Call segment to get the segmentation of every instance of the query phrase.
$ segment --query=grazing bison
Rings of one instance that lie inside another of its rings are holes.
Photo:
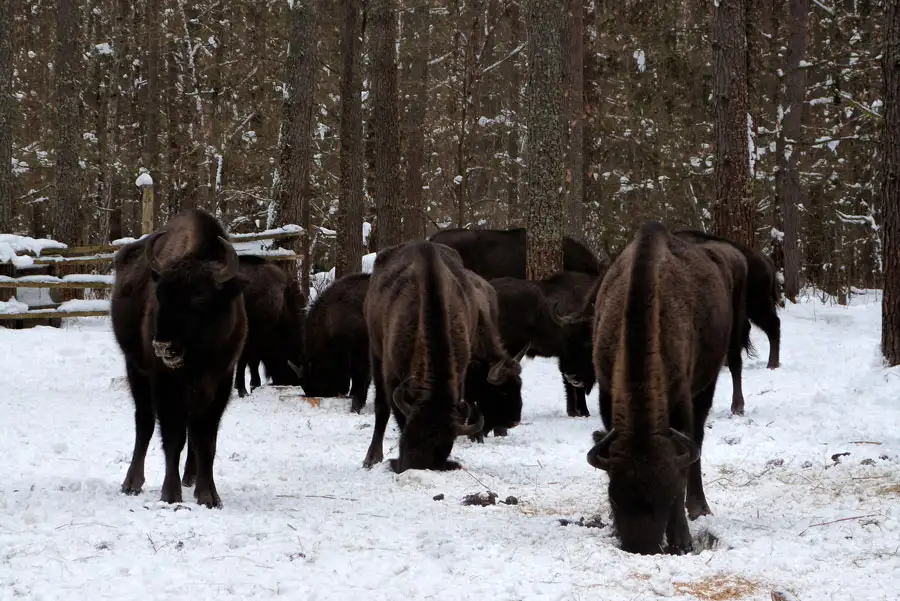
[[[777,307],[780,302],[780,294],[774,265],[768,257],[759,251],[721,237],[695,230],[683,230],[673,233],[677,237],[693,242],[703,244],[712,242],[729,244],[740,250],[746,260],[748,269],[747,284],[747,318],[764,331],[768,339],[770,348],[767,367],[774,370],[780,366],[780,319],[777,313]],[[750,349],[748,339],[744,347]],[[745,335],[749,337],[749,327]]]
[[[467,425],[468,407],[462,400],[466,370],[476,343],[480,311],[473,284],[464,270],[458,253],[445,246],[425,241],[409,243],[383,249],[377,256],[364,305],[364,311],[370,342],[370,361],[375,387],[375,428],[363,466],[370,467],[383,460],[383,438],[392,409],[401,432],[398,460],[391,460],[391,468],[398,473],[411,469],[452,469],[459,466],[447,460],[457,435],[473,435],[481,431],[485,421]],[[502,365],[493,371],[499,378],[507,368]]]
[[[239,263],[239,272],[248,282],[244,290],[244,299],[248,323],[247,339],[237,365],[235,387],[240,397],[247,395],[244,375],[246,368],[250,367],[251,378],[250,383],[251,391],[260,386],[259,364],[262,363],[268,376],[274,385],[296,386],[301,383],[296,373],[289,367],[289,362],[303,366],[303,339],[305,298],[296,279],[271,262],[256,256],[241,256]]]
[[[430,241],[447,245],[459,251],[464,267],[489,280],[502,277],[526,278],[526,228],[517,228],[504,230],[484,230],[450,229],[442,230],[431,236]],[[604,271],[604,264],[585,246],[573,238],[563,237],[563,270],[580,272],[598,276]]]
[[[369,339],[364,313],[364,305],[371,275],[364,273],[354,273],[343,277],[334,282],[317,298],[309,309],[306,322],[305,365],[302,371],[304,392],[309,396],[331,397],[346,394],[349,387],[352,400],[351,411],[359,413],[365,404],[371,378],[369,370]]]
[[[179,477],[179,458],[188,436],[194,457],[185,471],[186,486],[196,477],[195,497],[199,503],[208,507],[222,506],[212,475],[219,423],[230,397],[236,365],[247,335],[247,319],[242,292],[246,282],[239,273],[238,258],[219,223],[206,212],[191,210],[172,219],[165,228],[118,251],[115,258],[116,279],[112,293],[111,312],[114,334],[125,359],[128,380],[135,405],[135,441],[131,463],[121,489],[127,494],[139,494],[144,483],[144,459],[158,418],[167,467],[160,500],[169,503],[182,502],[182,482]]]
[[[494,279],[489,281],[496,291],[499,307],[499,331],[507,352],[519,354],[527,349],[527,356],[558,357],[561,374],[566,374],[562,367],[573,360],[566,356],[571,353],[566,345],[565,328],[555,320],[554,312],[570,314],[580,309],[586,296],[597,280],[597,276],[574,272],[560,272],[547,278],[531,281],[508,277]],[[569,416],[589,416],[585,396],[593,385],[593,377],[585,377],[586,384],[573,377],[562,377],[566,396],[566,409]],[[589,371],[591,375],[593,370],[588,361]],[[590,350],[585,354],[590,358]]]
[[[598,291],[594,321],[594,364],[601,401],[601,414],[608,433],[594,432],[594,445],[586,456],[589,464],[609,474],[608,494],[617,531],[625,551],[647,554],[659,553],[665,534],[670,552],[681,553],[693,548],[685,510],[692,519],[710,512],[703,489],[700,458],[705,425],[722,361],[739,362],[741,355],[740,337],[732,335],[745,321],[747,265],[742,254],[731,245],[699,246],[671,235],[660,223],[648,221],[612,265]]]

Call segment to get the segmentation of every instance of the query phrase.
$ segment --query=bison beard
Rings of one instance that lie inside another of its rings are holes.
[[[383,438],[392,407],[401,434],[398,459],[391,462],[392,469],[399,473],[409,469],[452,469],[459,466],[448,459],[457,435],[474,435],[482,429],[484,420],[465,426],[468,411],[461,401],[463,382],[477,336],[479,309],[471,281],[464,272],[458,254],[450,248],[428,242],[414,242],[383,249],[376,260],[364,306],[364,312],[369,333],[372,374],[375,386],[375,428],[363,466],[370,467],[383,460]]]
[[[682,553],[693,548],[685,508],[691,519],[710,512],[703,490],[700,457],[706,418],[711,407],[718,374],[724,359],[740,361],[740,337],[731,334],[745,322],[746,264],[738,260],[734,269],[728,266],[734,256],[726,248],[704,249],[674,237],[661,224],[652,221],[643,226],[634,240],[614,262],[597,293],[594,326],[594,364],[601,401],[601,412],[608,434],[594,433],[594,445],[586,457],[589,464],[609,472],[609,498],[616,527],[624,550],[644,554],[660,553],[665,534],[671,552]]]
[[[194,209],[171,220],[165,229],[121,249],[115,257],[116,278],[111,303],[113,330],[125,359],[127,376],[135,405],[135,440],[132,460],[121,489],[127,494],[139,494],[144,483],[144,462],[157,419],[160,427],[167,466],[160,500],[170,503],[182,501],[182,483],[179,477],[179,459],[186,440],[190,436],[189,456],[185,471],[186,485],[196,477],[195,498],[206,507],[222,506],[212,474],[219,422],[230,398],[236,363],[246,338],[247,326],[242,291],[246,282],[238,273],[238,256],[225,238],[225,232],[212,216]]]

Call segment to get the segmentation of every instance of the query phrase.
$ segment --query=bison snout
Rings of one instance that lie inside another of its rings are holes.
[[[574,387],[579,388],[583,388],[585,385],[576,375],[572,374],[564,374],[564,377],[568,383]]]
[[[183,363],[183,357],[173,349],[171,343],[154,340],[152,342],[154,353],[168,368],[179,368]]]

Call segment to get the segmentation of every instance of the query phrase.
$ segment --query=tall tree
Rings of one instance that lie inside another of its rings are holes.
[[[428,100],[427,91],[428,64],[430,56],[429,31],[429,3],[423,0],[419,0],[413,8],[407,10],[404,20],[402,48],[404,53],[403,68],[403,96],[406,100],[403,131],[404,153],[406,161],[405,196],[403,204],[403,240],[423,239],[425,235],[425,222],[423,198],[423,181],[422,172],[425,156],[425,119]]]
[[[755,208],[750,195],[748,134],[748,66],[746,20],[747,0],[719,0],[712,5],[712,32],[716,147],[715,158],[716,192],[713,214],[718,234],[752,247],[755,239]]]
[[[161,225],[160,205],[164,204],[163,195],[166,187],[162,180],[160,168],[159,136],[160,104],[161,97],[160,90],[160,46],[164,36],[162,29],[162,13],[161,0],[147,0],[146,23],[146,86],[145,108],[146,130],[143,161],[145,167],[149,170],[154,181],[155,192],[153,213],[155,226]]]
[[[526,257],[528,279],[540,279],[562,270],[563,201],[564,171],[561,117],[562,68],[560,34],[563,23],[563,8],[557,0],[525,0],[524,4],[529,62],[529,80],[526,104],[527,143],[526,148],[526,194],[528,207]]]
[[[786,60],[786,107],[782,125],[778,156],[780,183],[778,191],[783,221],[784,296],[794,303],[800,291],[799,206],[803,202],[799,169],[799,145],[802,134],[802,119],[806,95],[807,67],[805,63],[809,13],[809,0],[790,0],[790,17],[788,23],[788,42]]]
[[[565,119],[566,175],[566,190],[564,212],[564,226],[565,234],[579,239],[583,237],[584,229],[583,219],[584,187],[584,84],[583,76],[584,64],[584,0],[567,0],[566,15],[562,45],[565,59],[563,69],[563,87],[565,98],[563,113]]]
[[[362,0],[340,0],[340,16],[342,69],[340,89],[341,103],[340,142],[340,185],[338,215],[336,277],[361,271],[361,259],[363,252],[362,238],[364,167],[361,64],[362,54]]]
[[[79,142],[81,138],[79,83],[82,70],[81,65],[79,13],[77,0],[58,0],[56,19],[57,29],[55,72],[57,96],[56,143],[56,168],[55,189],[56,211],[53,232],[53,238],[68,244],[77,244],[79,240],[79,214],[81,191],[81,170],[79,164]]]
[[[395,57],[397,36],[394,0],[369,0],[369,38],[372,44],[371,72],[374,134],[375,140],[375,189],[377,209],[377,224],[378,248],[382,249],[388,246],[400,243],[402,238],[401,221],[401,196],[397,193],[400,180],[400,151],[397,66]]]
[[[883,233],[884,237],[883,260],[885,281],[882,308],[882,332],[881,349],[888,365],[893,366],[900,364],[900,0],[887,0],[882,60],[884,111],[884,122],[882,134],[883,165],[882,197],[884,216]]]
[[[13,48],[15,4],[17,0],[4,0],[0,5],[0,233],[12,233],[15,227],[14,220],[15,211],[14,204],[12,162],[12,129],[13,103],[12,91],[13,85]]]
[[[286,70],[286,85],[283,104],[279,188],[270,213],[269,226],[281,225],[277,222],[300,224],[305,229],[293,248],[302,258],[301,285],[304,293],[309,290],[310,260],[310,231],[309,208],[310,197],[309,177],[312,151],[313,110],[315,89],[317,16],[316,7],[319,0],[294,0],[290,13],[291,30]]]

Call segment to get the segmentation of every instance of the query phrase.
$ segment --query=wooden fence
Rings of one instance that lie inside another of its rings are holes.
[[[21,307],[7,303],[5,310],[0,310],[0,324],[9,327],[25,327],[23,320],[49,320],[49,325],[58,326],[61,318],[104,316],[109,314],[109,299],[86,300],[79,297],[88,289],[108,292],[113,286],[112,262],[116,252],[133,239],[125,239],[112,244],[64,248],[45,248],[38,253],[30,251],[18,253],[32,257],[33,264],[26,267],[17,267],[0,259],[0,268],[8,275],[0,275],[0,291],[12,289],[36,289],[47,290],[52,297],[54,291],[74,291],[62,294],[71,298],[57,298],[36,308],[20,303]],[[283,227],[256,233],[230,235],[231,244],[293,239],[300,236],[302,229],[295,225],[288,225]],[[255,255],[271,261],[296,261],[300,256],[287,249],[238,250],[238,255]],[[72,273],[93,264],[95,273]],[[3,297],[14,297],[15,293],[5,293]],[[19,275],[21,271],[30,275]]]

